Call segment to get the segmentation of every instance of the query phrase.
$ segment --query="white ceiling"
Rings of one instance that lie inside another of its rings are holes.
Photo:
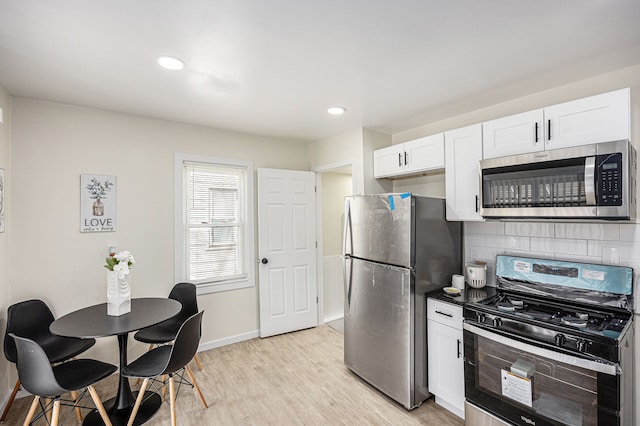
[[[394,134],[439,118],[443,110],[454,115],[478,106],[478,100],[487,105],[640,63],[640,0],[631,0],[247,0],[0,0],[0,84],[12,95],[104,109],[309,143],[359,126]],[[167,71],[156,65],[155,58],[160,55],[178,56],[188,64],[184,71]],[[332,105],[345,105],[348,113],[339,117],[328,116],[325,109]]]

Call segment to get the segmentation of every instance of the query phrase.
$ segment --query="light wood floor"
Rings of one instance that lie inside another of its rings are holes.
[[[459,426],[464,422],[429,400],[413,411],[408,411],[366,384],[343,365],[343,335],[328,326],[319,327],[264,339],[255,339],[200,353],[205,370],[199,371],[193,363],[192,369],[210,407],[205,410],[191,388],[183,387],[180,391],[177,402],[178,424],[184,426],[207,425],[416,425]],[[31,397],[16,400],[5,423],[9,425],[22,424],[31,402]],[[96,388],[104,400],[115,394],[116,377],[110,377]],[[147,425],[154,426],[170,424],[170,413],[167,402]],[[69,425],[77,424],[72,416],[65,422]]]

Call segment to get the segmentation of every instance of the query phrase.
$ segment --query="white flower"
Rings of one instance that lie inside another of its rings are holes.
[[[133,257],[129,251],[122,251],[114,256],[117,261],[121,262],[125,261],[127,262],[136,263],[133,261]]]

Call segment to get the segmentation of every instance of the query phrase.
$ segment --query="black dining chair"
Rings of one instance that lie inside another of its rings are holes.
[[[135,333],[134,339],[150,345],[149,350],[153,349],[155,346],[169,343],[174,340],[181,325],[189,318],[198,312],[196,292],[196,287],[193,283],[177,283],[172,289],[169,295],[169,299],[176,300],[182,304],[181,310],[178,314],[171,318],[153,326],[145,328]],[[193,357],[199,369],[202,370],[202,365],[197,353]]]
[[[137,412],[144,398],[145,392],[151,380],[160,384],[157,388],[166,386],[167,380],[169,385],[171,418],[171,425],[176,426],[176,409],[175,405],[176,393],[176,380],[179,386],[183,384],[193,387],[205,408],[209,407],[191,371],[187,365],[194,356],[200,343],[202,318],[204,310],[188,318],[180,327],[175,337],[173,344],[158,346],[142,355],[122,369],[121,373],[123,377],[144,379],[127,425],[133,425]],[[185,371],[191,381],[184,378]],[[168,375],[168,380],[161,379]]]
[[[50,425],[54,426],[58,425],[61,405],[69,405],[75,408],[80,408],[79,403],[87,391],[88,391],[105,425],[111,426],[111,422],[93,385],[99,381],[109,376],[117,370],[117,366],[92,359],[76,359],[52,366],[47,355],[42,347],[33,340],[10,333],[9,336],[15,341],[17,357],[17,367],[20,380],[24,388],[35,396],[23,425],[29,425],[34,418],[36,410],[40,404],[42,412],[38,417],[44,416],[50,408],[52,412]],[[81,391],[80,396],[74,396],[72,401],[60,399],[62,394]],[[41,398],[53,399],[52,403],[44,404],[40,403]]]
[[[4,340],[4,355],[8,361],[15,364],[17,360],[17,355],[15,341],[8,335],[11,333],[34,340],[42,347],[50,363],[59,363],[64,362],[84,352],[95,344],[95,339],[82,339],[57,336],[49,331],[50,324],[54,321],[54,317],[48,306],[41,300],[33,299],[10,305],[7,311],[7,322]],[[21,385],[21,380],[18,378],[0,419],[3,423]],[[79,421],[83,421],[79,409],[75,411]]]

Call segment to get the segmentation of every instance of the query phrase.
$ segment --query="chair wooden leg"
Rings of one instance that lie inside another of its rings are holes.
[[[95,389],[91,384],[88,388],[89,392],[98,411],[102,419],[106,426],[113,426],[108,416],[100,398]]]
[[[26,418],[23,424],[23,426],[28,426],[31,422],[39,405],[40,396],[35,396],[33,401],[31,405]]]
[[[51,426],[58,426],[59,421],[60,407],[60,400],[59,398],[55,398],[53,406],[51,424]]]
[[[149,378],[145,378],[138,392],[138,396],[136,400],[128,421],[127,426],[132,426],[133,424],[141,403],[144,397],[144,394],[149,382]]]
[[[195,354],[194,357],[194,359],[197,365],[199,370],[203,370],[203,367],[201,362],[197,354]]]
[[[78,421],[78,423],[82,423],[83,419],[80,407],[75,407],[76,417]],[[78,397],[78,395],[76,391],[72,391],[70,392],[72,399],[75,401],[73,402],[77,401]]]
[[[175,388],[173,374],[170,374],[169,377],[170,399],[171,422],[171,426],[176,426],[177,420],[176,416],[175,399],[176,395],[175,394]]]
[[[9,410],[14,400],[16,395],[20,388],[21,384],[20,380],[18,379],[10,396],[8,400],[4,410],[1,417],[0,418],[0,422],[4,422],[8,413]]]
[[[209,407],[197,383],[193,374],[188,366],[185,366],[185,369],[201,401],[205,408],[205,409]]]

